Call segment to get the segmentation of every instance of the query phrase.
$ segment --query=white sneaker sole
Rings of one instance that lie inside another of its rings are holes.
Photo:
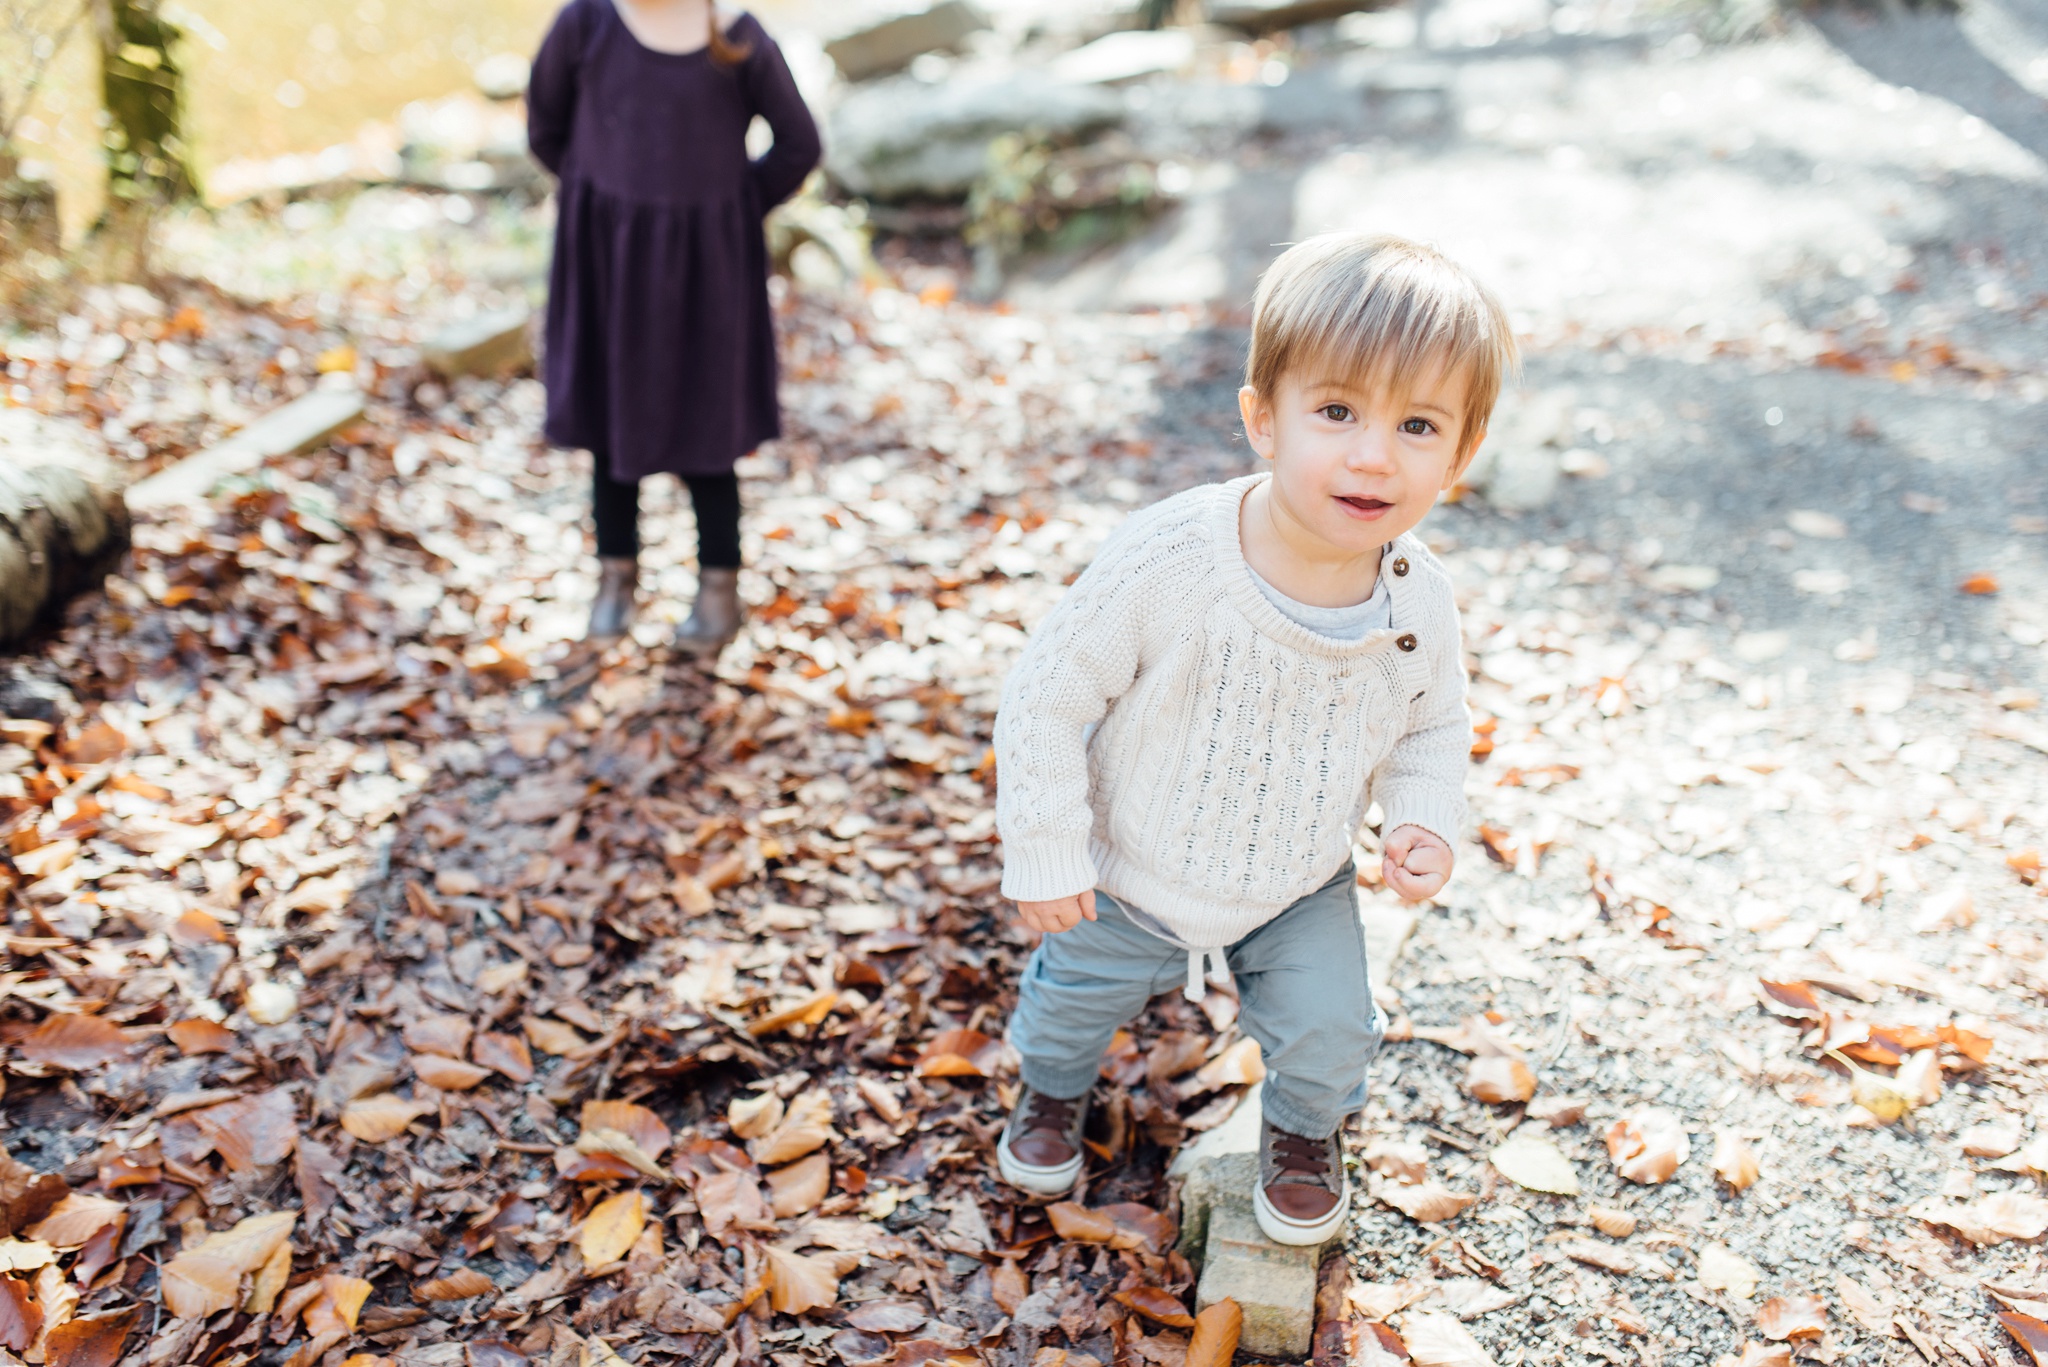
[[[1335,1235],[1342,1226],[1348,1213],[1350,1192],[1347,1185],[1338,1202],[1328,1214],[1313,1222],[1298,1221],[1284,1215],[1271,1205],[1262,1186],[1254,1191],[1254,1204],[1256,1221],[1263,1233],[1276,1243],[1289,1246],[1310,1246],[1322,1244]]]
[[[1061,1196],[1070,1192],[1078,1179],[1082,1165],[1082,1155],[1078,1154],[1066,1163],[1050,1167],[1025,1164],[1011,1153],[1006,1134],[999,1139],[997,1150],[999,1172],[1003,1179],[1011,1185],[1032,1194],[1044,1196]]]

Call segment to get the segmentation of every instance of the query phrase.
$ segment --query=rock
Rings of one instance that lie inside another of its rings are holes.
[[[473,69],[473,79],[480,93],[492,101],[507,101],[520,98],[526,91],[530,75],[530,62],[523,54],[510,52],[500,52],[484,58]]]
[[[1018,70],[994,80],[956,80],[933,86],[903,77],[856,90],[833,112],[826,162],[829,175],[854,194],[881,200],[962,199],[986,170],[989,146],[1004,134],[1023,134],[1055,141],[1074,140],[1121,123],[1126,108],[1119,94],[1098,87],[1066,84],[1042,72]]]
[[[130,509],[143,510],[203,499],[221,479],[255,469],[268,459],[314,448],[363,416],[364,398],[352,384],[316,389],[266,414],[214,447],[198,452],[135,484],[127,490],[127,503]]]
[[[766,233],[772,262],[806,288],[829,291],[874,278],[877,271],[871,252],[869,226],[864,205],[835,205],[807,192],[777,207],[767,218]]]
[[[1352,13],[1390,7],[1389,0],[1226,0],[1211,6],[1209,16],[1212,22],[1241,30],[1256,36],[1313,23],[1330,22]]]
[[[421,346],[422,359],[428,368],[444,378],[493,374],[525,366],[532,362],[531,310],[522,305],[483,313],[448,324]]]
[[[1554,497],[1562,480],[1561,455],[1571,436],[1571,395],[1564,391],[1508,391],[1501,397],[1478,455],[1464,477],[1465,486],[1483,495],[1490,506],[1508,512],[1526,512],[1544,506]]]
[[[25,410],[0,410],[0,645],[13,642],[50,617],[70,596],[98,581],[127,548],[130,519],[121,495],[122,477],[87,430]]]
[[[269,981],[257,981],[250,985],[245,996],[244,1007],[252,1021],[261,1025],[274,1025],[283,1023],[296,1014],[299,1006],[299,994],[289,986]]]
[[[1113,33],[1063,55],[1051,64],[1052,74],[1061,80],[1077,84],[1110,84],[1183,69],[1193,61],[1196,51],[1195,37],[1185,30],[1127,31]]]
[[[920,13],[902,15],[842,36],[825,45],[825,51],[848,80],[861,81],[901,69],[916,57],[928,52],[955,50],[969,35],[989,29],[987,18],[968,0],[943,0]]]
[[[1194,1165],[1182,1185],[1183,1251],[1199,1265],[1197,1312],[1227,1297],[1237,1302],[1244,1316],[1240,1348],[1258,1356],[1304,1360],[1309,1354],[1314,1326],[1316,1285],[1324,1248],[1282,1246],[1267,1239],[1257,1226],[1251,1195],[1257,1180],[1256,1152],[1209,1157]]]

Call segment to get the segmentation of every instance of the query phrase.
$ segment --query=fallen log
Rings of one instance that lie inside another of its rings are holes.
[[[0,648],[14,644],[40,624],[50,620],[72,595],[99,582],[128,547],[130,523],[119,473],[112,463],[74,444],[37,439],[42,435],[32,428],[26,434],[0,433]]]

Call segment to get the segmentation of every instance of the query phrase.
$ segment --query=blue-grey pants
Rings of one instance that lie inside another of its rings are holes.
[[[1371,997],[1354,871],[1348,864],[1338,876],[1225,950],[1239,991],[1241,1029],[1259,1043],[1268,1072],[1263,1091],[1264,1116],[1284,1130],[1308,1136],[1332,1135],[1364,1102],[1367,1070],[1383,1038],[1384,1022]],[[1188,952],[1135,925],[1114,897],[1095,892],[1096,920],[1044,938],[1024,970],[1008,1036],[1022,1058],[1022,1078],[1029,1087],[1058,1098],[1080,1097],[1095,1082],[1102,1055],[1116,1030],[1139,1014],[1153,995],[1182,988],[1187,975]]]

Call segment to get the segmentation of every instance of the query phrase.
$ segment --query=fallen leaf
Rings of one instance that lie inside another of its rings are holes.
[[[116,1025],[98,1016],[81,1014],[52,1015],[24,1038],[18,1047],[22,1057],[28,1061],[71,1071],[86,1071],[127,1057],[133,1049],[133,1043]]]
[[[1926,1202],[1913,1212],[1930,1223],[1946,1226],[1968,1241],[1982,1246],[2013,1240],[2031,1241],[2048,1232],[2048,1200],[2019,1191],[2008,1191],[1992,1195],[1967,1205],[1942,1205]]]
[[[356,1099],[345,1106],[338,1118],[342,1128],[359,1141],[374,1144],[384,1143],[405,1134],[412,1121],[437,1110],[432,1103],[406,1098],[388,1092]]]
[[[926,1077],[946,1077],[965,1076],[986,1078],[993,1075],[1000,1052],[1000,1041],[979,1031],[962,1029],[942,1032],[928,1044],[917,1060],[917,1074]]]
[[[997,1264],[991,1276],[992,1287],[991,1294],[998,1307],[1007,1314],[1014,1315],[1018,1307],[1029,1293],[1029,1283],[1015,1261],[1005,1259]]]
[[[1183,1099],[1228,1086],[1249,1085],[1261,1081],[1267,1073],[1257,1041],[1244,1036],[1195,1072],[1192,1078],[1181,1083],[1178,1089]]]
[[[1952,1023],[1939,1026],[1935,1032],[1937,1039],[1953,1049],[1975,1064],[1981,1065],[1988,1062],[1995,1047],[1995,1041],[1990,1037],[1974,1033]]]
[[[1715,1367],[1795,1367],[1790,1348],[1783,1344],[1770,1344],[1750,1342],[1745,1344],[1739,1356],[1725,1356],[1717,1360]]]
[[[1367,1320],[1376,1321],[1389,1319],[1403,1310],[1435,1293],[1435,1282],[1416,1278],[1406,1278],[1392,1283],[1354,1283],[1346,1293],[1347,1303]]]
[[[1640,1269],[1635,1258],[1628,1252],[1613,1245],[1585,1239],[1567,1239],[1555,1245],[1556,1250],[1577,1261],[1620,1275],[1635,1275]]]
[[[515,1083],[523,1084],[532,1080],[535,1074],[530,1050],[525,1040],[510,1034],[486,1031],[478,1033],[471,1045],[470,1054],[473,1062],[497,1072]]]
[[[105,1314],[78,1317],[49,1331],[46,1340],[48,1367],[112,1367],[122,1359],[125,1343],[141,1317],[143,1306],[133,1305],[123,1310]]]
[[[2017,1151],[2022,1143],[2023,1136],[2017,1119],[2007,1119],[1998,1121],[1981,1123],[1964,1131],[1958,1138],[1959,1147],[1966,1155],[1983,1158],[2003,1158]]]
[[[1204,1308],[1195,1318],[1184,1367],[1231,1367],[1242,1333],[1243,1314],[1236,1300],[1225,1297]]]
[[[905,1300],[886,1299],[866,1302],[847,1312],[845,1321],[854,1328],[873,1333],[909,1333],[923,1326],[930,1317],[917,1303]]]
[[[695,1185],[694,1192],[706,1230],[713,1238],[724,1239],[731,1227],[758,1228],[771,1223],[771,1213],[763,1199],[758,1181],[747,1171],[720,1171],[699,1178]]]
[[[434,1054],[413,1055],[412,1066],[415,1074],[422,1083],[439,1091],[468,1091],[484,1081],[492,1074],[489,1069],[460,1059]]]
[[[1760,1168],[1754,1151],[1744,1138],[1732,1130],[1723,1129],[1717,1132],[1712,1168],[1717,1178],[1735,1192],[1745,1191],[1758,1179]]]
[[[1981,596],[1992,595],[1999,592],[2000,584],[1996,577],[1987,573],[1980,573],[1971,576],[1962,581],[1959,586],[1960,590],[1966,594]]]
[[[2012,1311],[1999,1311],[1995,1316],[2018,1345],[2027,1353],[2030,1360],[2037,1367],[2048,1364],[2048,1322],[2036,1317]]]
[[[1755,1266],[1723,1244],[1710,1242],[1699,1251],[1696,1273],[1697,1278],[1705,1289],[1725,1291],[1739,1299],[1747,1299],[1753,1296],[1762,1279],[1762,1274]]]
[[[1425,1145],[1413,1141],[1376,1140],[1368,1145],[1361,1160],[1368,1170],[1406,1183],[1419,1183],[1427,1178],[1430,1153]]]
[[[290,1157],[300,1135],[293,1093],[277,1087],[265,1091],[187,1113],[185,1119],[198,1127],[233,1172],[248,1173]]]
[[[1843,1273],[1837,1277],[1834,1289],[1851,1315],[1866,1332],[1877,1334],[1889,1334],[1893,1316],[1891,1311],[1882,1300],[1854,1278]]]
[[[1804,982],[1763,980],[1759,982],[1763,1004],[1775,1013],[1797,1019],[1817,1019],[1824,1013],[1811,987]]]
[[[1180,1299],[1160,1288],[1152,1286],[1140,1286],[1130,1290],[1113,1292],[1112,1299],[1156,1322],[1177,1328],[1191,1328],[1195,1323],[1195,1318],[1189,1315]]]
[[[1836,1050],[1827,1053],[1849,1072],[1851,1100],[1884,1124],[1893,1123],[1918,1106],[1939,1095],[1940,1081],[1933,1050],[1925,1050],[1912,1056],[1894,1078],[1888,1078],[1863,1067]],[[1930,1085],[1935,1097],[1928,1096]]]
[[[206,1018],[194,1017],[177,1022],[167,1028],[166,1033],[183,1054],[190,1056],[227,1053],[235,1047],[239,1039],[232,1030]]]
[[[747,1024],[747,1033],[757,1038],[787,1030],[799,1024],[813,1026],[823,1021],[840,998],[837,989],[824,987],[809,997]]]
[[[464,1300],[495,1292],[496,1286],[489,1276],[477,1269],[464,1267],[452,1271],[443,1276],[420,1282],[412,1289],[415,1299],[431,1303]]]
[[[1098,1208],[1087,1208],[1073,1202],[1059,1202],[1047,1208],[1047,1215],[1059,1237],[1077,1242],[1106,1244],[1115,1249],[1145,1249],[1161,1256],[1174,1240],[1176,1233],[1171,1222],[1163,1213],[1135,1203],[1120,1203]]]
[[[1648,1108],[1612,1125],[1606,1134],[1606,1145],[1620,1175],[1627,1180],[1643,1184],[1658,1184],[1670,1178],[1689,1156],[1689,1139],[1678,1116],[1660,1108]]]
[[[1591,1223],[1603,1233],[1615,1238],[1625,1239],[1632,1236],[1638,1227],[1638,1218],[1630,1212],[1595,1206],[1588,1209],[1588,1217]]]
[[[522,1019],[522,1028],[532,1047],[552,1055],[565,1056],[583,1048],[589,1043],[582,1035],[569,1026],[548,1018],[529,1016]]]
[[[1415,1367],[1496,1367],[1494,1360],[1455,1316],[1441,1312],[1428,1311],[1409,1313],[1401,1324],[1401,1334]]]
[[[251,1275],[249,1290],[243,1301],[242,1310],[245,1314],[261,1316],[269,1314],[288,1282],[291,1274],[291,1249],[288,1242],[280,1242],[270,1258]]]
[[[623,1134],[651,1159],[658,1159],[673,1141],[669,1127],[651,1110],[637,1104],[618,1101],[592,1101],[584,1104],[580,1116],[580,1125],[584,1130],[609,1129]]]
[[[160,1284],[166,1306],[180,1319],[209,1315],[240,1305],[240,1279],[266,1265],[288,1239],[299,1212],[281,1211],[242,1220],[228,1230],[213,1233],[160,1268]]]
[[[1373,1189],[1374,1198],[1419,1222],[1434,1223],[1454,1218],[1479,1199],[1475,1194],[1454,1192],[1434,1179],[1418,1184],[1379,1183]]]
[[[782,1169],[769,1173],[765,1179],[769,1189],[771,1211],[778,1219],[791,1217],[811,1210],[824,1199],[830,1184],[830,1165],[828,1155],[820,1150]]]
[[[33,1271],[56,1261],[57,1251],[49,1243],[8,1238],[0,1241],[0,1272]]]
[[[749,1146],[755,1160],[764,1165],[775,1165],[788,1162],[821,1148],[832,1136],[833,1109],[829,1093],[815,1088],[799,1094],[790,1103],[784,1116],[771,1132]]]
[[[1533,1073],[1520,1059],[1498,1056],[1474,1057],[1468,1066],[1464,1089],[1474,1099],[1491,1104],[1523,1102],[1533,1097],[1537,1084]]]
[[[319,1292],[303,1311],[303,1322],[308,1334],[318,1336],[333,1333],[352,1334],[357,1325],[361,1309],[373,1289],[372,1284],[364,1279],[335,1274],[325,1274],[319,1280]]]
[[[411,1049],[419,1053],[437,1055],[460,1060],[467,1051],[474,1028],[466,1017],[452,1014],[430,1014],[413,1021],[401,1032],[404,1043]]]
[[[759,1138],[773,1130],[784,1117],[784,1104],[780,1096],[770,1090],[750,1097],[735,1097],[729,1104],[727,1114],[728,1124],[736,1137],[749,1140]]]
[[[1526,1128],[1519,1128],[1487,1157],[1490,1164],[1510,1181],[1527,1190],[1575,1197],[1581,1190],[1580,1183],[1572,1164],[1554,1142]]]
[[[646,1224],[648,1216],[648,1201],[638,1188],[613,1195],[593,1208],[585,1220],[578,1241],[587,1268],[598,1268],[620,1260],[632,1246]]]
[[[1776,1297],[1763,1303],[1757,1311],[1756,1326],[1765,1338],[1777,1342],[1793,1339],[1818,1338],[1826,1331],[1826,1309],[1820,1297],[1810,1296]]]
[[[762,1247],[766,1262],[766,1280],[771,1306],[779,1314],[800,1314],[837,1304],[839,1278],[858,1264],[859,1254],[849,1252],[808,1255],[789,1252],[771,1245]]]
[[[85,1193],[73,1192],[63,1197],[42,1220],[24,1231],[29,1239],[40,1241],[53,1247],[67,1250],[81,1247],[104,1226],[125,1217],[126,1206],[120,1201]]]
[[[0,1345],[20,1353],[26,1353],[41,1334],[44,1318],[42,1311],[32,1297],[28,1283],[16,1277],[0,1277]]]

